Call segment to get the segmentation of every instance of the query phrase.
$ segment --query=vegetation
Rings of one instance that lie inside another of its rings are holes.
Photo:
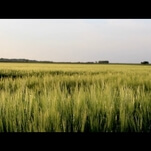
[[[150,66],[134,65],[119,65],[87,64],[57,64],[11,63],[0,63],[0,132],[150,132],[151,130],[151,70]]]
[[[149,62],[148,61],[145,61],[141,62],[141,64],[149,64]]]
[[[54,63],[51,61],[39,61],[35,60],[23,59],[10,59],[4,58],[0,58],[0,62],[16,62],[20,63],[18,62],[25,63],[33,63],[31,62],[35,63],[39,63],[37,62],[44,63]]]
[[[108,61],[100,61],[96,62],[98,61],[94,62],[60,62],[46,61],[31,60],[27,59],[14,59],[0,58],[0,62],[6,62],[10,63],[8,62],[15,63],[13,62],[20,63],[50,63],[65,64],[95,64],[93,63],[107,64],[110,62]]]
[[[103,64],[108,64],[110,62],[108,61],[98,61],[98,63]]]

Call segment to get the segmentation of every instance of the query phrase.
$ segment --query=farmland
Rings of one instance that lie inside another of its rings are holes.
[[[0,132],[151,132],[151,66],[147,65],[114,65],[110,64],[106,65],[98,64],[69,64],[25,63],[0,63]]]

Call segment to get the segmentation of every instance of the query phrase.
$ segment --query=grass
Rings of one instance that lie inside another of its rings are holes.
[[[90,65],[82,64],[84,65],[72,64],[56,64],[12,63],[0,63],[0,132],[151,132],[151,70],[150,66],[138,65]]]

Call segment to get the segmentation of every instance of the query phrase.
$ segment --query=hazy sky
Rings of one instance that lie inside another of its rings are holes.
[[[0,58],[22,58],[39,60],[58,61],[72,61],[70,62],[79,61],[91,61],[108,60],[111,62],[118,62],[139,63],[142,61],[147,61],[151,62],[151,19],[0,19]]]

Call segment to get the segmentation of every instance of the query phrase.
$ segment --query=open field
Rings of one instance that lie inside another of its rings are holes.
[[[29,63],[0,63],[0,132],[151,132],[151,66],[145,65],[123,65],[79,64],[51,64]]]

